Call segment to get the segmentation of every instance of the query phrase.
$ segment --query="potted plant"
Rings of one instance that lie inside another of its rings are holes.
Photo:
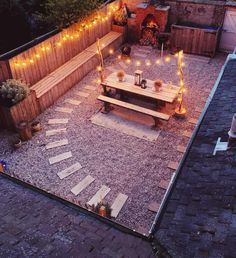
[[[125,75],[124,71],[121,70],[117,72],[117,77],[119,82],[123,82],[124,81],[124,77]]]
[[[20,138],[17,137],[13,139],[12,144],[13,142],[13,147],[16,149],[20,148],[22,146],[22,142]]]
[[[161,80],[158,80],[154,81],[154,87],[156,92],[159,92],[162,86],[162,81]]]
[[[34,121],[31,125],[32,130],[33,132],[37,132],[41,131],[42,127],[41,128],[41,123],[38,121]]]
[[[125,40],[127,29],[127,22],[128,18],[127,13],[125,7],[122,7],[114,13],[113,23],[112,26],[112,30],[123,34],[123,40]]]
[[[28,84],[21,80],[13,79],[9,79],[0,85],[0,112],[2,115],[1,117],[3,121],[2,122],[5,128],[12,129],[16,129],[17,124],[22,120],[26,120],[30,121],[34,118],[39,114],[39,109],[37,104],[36,95],[34,91],[30,91]]]

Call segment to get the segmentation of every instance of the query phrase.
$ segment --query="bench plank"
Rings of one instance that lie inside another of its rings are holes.
[[[129,103],[119,100],[109,97],[102,95],[100,95],[97,99],[101,101],[116,105],[122,107],[135,111],[149,115],[153,117],[162,119],[163,120],[169,120],[170,116],[166,114],[149,109],[145,108]]]

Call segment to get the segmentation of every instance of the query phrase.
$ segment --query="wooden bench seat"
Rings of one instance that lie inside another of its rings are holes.
[[[129,109],[134,111],[148,115],[152,117],[153,117],[156,127],[157,125],[157,119],[168,121],[170,117],[169,115],[156,111],[142,107],[137,105],[122,101],[117,99],[102,95],[99,95],[97,99],[104,102],[106,112],[107,110],[108,112],[109,108],[107,105],[111,104]]]
[[[79,81],[87,74],[99,64],[99,60],[97,56],[96,42],[83,51],[64,64],[41,80],[32,86],[31,89],[35,91],[40,107],[41,112],[51,105],[62,95]],[[100,39],[101,45],[101,49],[108,53],[109,49],[106,49],[111,46],[117,48],[122,42],[122,34],[112,31]]]

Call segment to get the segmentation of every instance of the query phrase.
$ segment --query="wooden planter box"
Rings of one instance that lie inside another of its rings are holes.
[[[128,28],[127,25],[123,26],[119,26],[119,25],[112,24],[112,31],[113,31],[123,34],[123,42],[127,41],[126,40]]]
[[[2,127],[6,129],[15,130],[17,125],[20,121],[26,120],[27,121],[31,121],[35,118],[40,114],[39,107],[36,98],[35,92],[33,90],[25,99],[13,106],[9,108],[8,107],[0,106],[0,123]]]
[[[175,24],[171,26],[171,45],[172,51],[175,51],[180,49],[187,53],[200,55],[213,57],[214,56],[217,49],[218,44],[218,40],[220,31],[220,27],[215,28],[207,26],[191,26],[179,25]]]

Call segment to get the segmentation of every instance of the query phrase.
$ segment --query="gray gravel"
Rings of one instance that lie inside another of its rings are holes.
[[[191,118],[198,118],[200,113],[196,112],[195,108],[203,108],[210,90],[214,84],[225,58],[224,54],[219,54],[208,63],[206,58],[185,58],[185,79],[187,90],[185,101],[188,111],[186,119],[180,120],[173,117],[168,122],[160,125],[161,132],[156,142],[150,142],[130,136],[102,127],[96,126],[90,122],[90,118],[101,108],[101,103],[95,100],[101,90],[97,85],[97,91],[91,92],[89,97],[85,98],[75,95],[76,91],[81,90],[87,85],[94,85],[97,73],[93,71],[38,118],[44,126],[44,130],[34,136],[32,140],[28,142],[18,150],[12,152],[10,142],[12,134],[8,132],[1,132],[0,141],[0,157],[8,162],[12,172],[23,180],[30,182],[38,187],[61,196],[76,203],[80,201],[83,206],[96,192],[104,184],[112,189],[105,199],[111,204],[119,192],[128,195],[128,201],[115,221],[137,230],[141,228],[147,233],[150,228],[155,214],[148,210],[148,205],[152,202],[161,202],[166,191],[158,187],[160,180],[170,180],[173,171],[167,168],[169,161],[179,162],[183,154],[176,151],[178,145],[187,145],[188,139],[182,135],[185,130],[192,131],[194,126],[187,121]],[[144,77],[151,79],[161,79],[166,82],[171,81],[175,84],[179,84],[174,56],[171,62],[162,66],[154,65],[149,67],[141,65],[138,69],[144,70]],[[92,175],[96,179],[89,187],[76,197],[69,190],[87,175]],[[60,180],[56,173],[75,163],[80,162],[83,168],[66,179]],[[57,164],[49,165],[48,158],[71,150],[73,157]],[[54,149],[44,150],[47,143],[67,137],[70,145],[62,146]],[[67,127],[67,133],[49,137],[45,137],[45,131],[50,129]],[[69,118],[69,123],[65,125],[47,125],[47,121],[52,118]],[[115,57],[111,57],[106,60],[106,66],[112,65],[117,69],[121,69]],[[56,107],[70,107],[74,109],[71,115],[55,111]],[[82,105],[74,106],[64,102],[66,98],[74,98],[82,101]],[[159,55],[158,50],[152,50],[147,59],[154,63]],[[132,75],[137,68],[133,65],[129,65],[126,72]],[[139,46],[133,46],[132,51],[138,51]],[[168,113],[173,113],[173,108],[169,107]]]

